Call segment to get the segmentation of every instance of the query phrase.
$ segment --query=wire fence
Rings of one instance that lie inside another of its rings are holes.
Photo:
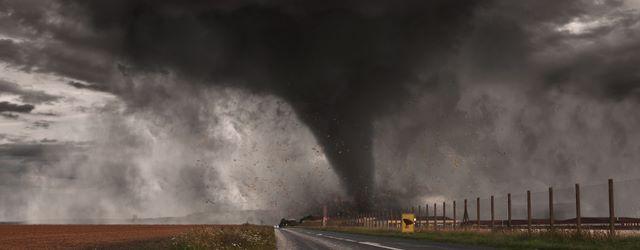
[[[470,229],[485,230],[553,230],[557,229],[570,230],[606,230],[613,235],[618,230],[640,230],[640,199],[637,194],[640,190],[640,179],[620,181],[615,182],[610,178],[607,182],[581,186],[576,183],[574,187],[550,188],[545,190],[528,191],[497,196],[483,197],[472,197],[447,201],[431,202],[417,205],[402,209],[380,210],[368,213],[346,214],[326,216],[325,225],[334,226],[349,226],[375,228],[393,230],[400,230],[402,223],[402,213],[410,213],[415,215],[415,227],[417,231],[424,230],[466,230]]]

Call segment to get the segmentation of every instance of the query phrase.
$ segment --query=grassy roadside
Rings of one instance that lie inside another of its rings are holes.
[[[574,233],[560,231],[552,232],[543,232],[534,234],[529,236],[525,233],[507,232],[485,232],[463,231],[435,231],[419,232],[411,234],[403,234],[398,232],[354,227],[333,227],[329,228],[312,228],[315,229],[342,232],[381,236],[388,236],[447,243],[453,243],[478,246],[485,246],[506,249],[640,249],[640,237],[618,237],[611,240],[605,233],[587,233],[579,236]]]
[[[201,249],[250,249],[248,250],[276,249],[276,242],[273,227],[269,226],[245,225],[227,225],[223,226],[204,226],[195,228],[181,235],[173,237],[165,249],[178,249],[182,250]]]

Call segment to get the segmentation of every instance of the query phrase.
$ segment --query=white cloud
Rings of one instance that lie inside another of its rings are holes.
[[[9,67],[5,64],[0,64],[0,79],[18,84],[21,88],[36,91],[42,91],[48,94],[62,97],[59,101],[35,105],[35,109],[30,114],[18,114],[19,118],[13,119],[0,116],[0,134],[14,138],[20,138],[24,141],[40,141],[44,139],[62,141],[85,141],[90,138],[86,126],[92,116],[100,112],[100,108],[111,102],[119,101],[115,96],[107,93],[75,88],[66,83],[70,80],[47,74],[26,72]],[[43,120],[50,121],[50,126],[45,129],[33,129],[33,123]],[[10,101],[16,103],[21,102],[17,95],[0,95],[0,101]]]
[[[571,33],[569,34],[577,35],[586,34],[591,32],[597,29],[615,24],[616,20],[607,18],[605,17],[590,20],[581,18],[575,18],[570,22],[564,25],[557,28],[557,31]]]

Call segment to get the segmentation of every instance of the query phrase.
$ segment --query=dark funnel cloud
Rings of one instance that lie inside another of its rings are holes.
[[[447,58],[456,51],[463,34],[470,28],[469,22],[478,1],[312,1],[306,2],[262,1],[193,1],[186,3],[178,1],[82,1],[78,3],[89,11],[91,25],[100,32],[117,33],[120,46],[117,51],[131,69],[153,72],[171,70],[200,83],[217,84],[276,95],[288,102],[300,118],[312,131],[347,190],[361,208],[367,208],[374,192],[374,172],[372,156],[372,123],[375,118],[392,111],[410,91],[409,84],[422,81],[426,85],[433,84],[420,78],[433,79],[446,72]]]

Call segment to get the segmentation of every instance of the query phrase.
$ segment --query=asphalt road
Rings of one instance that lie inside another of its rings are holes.
[[[376,250],[387,249],[397,250],[404,249],[427,249],[448,250],[491,249],[485,248],[468,246],[415,240],[398,238],[373,236],[354,234],[333,232],[321,231],[298,228],[282,228],[275,231],[278,249],[282,250],[299,249],[372,249]]]

